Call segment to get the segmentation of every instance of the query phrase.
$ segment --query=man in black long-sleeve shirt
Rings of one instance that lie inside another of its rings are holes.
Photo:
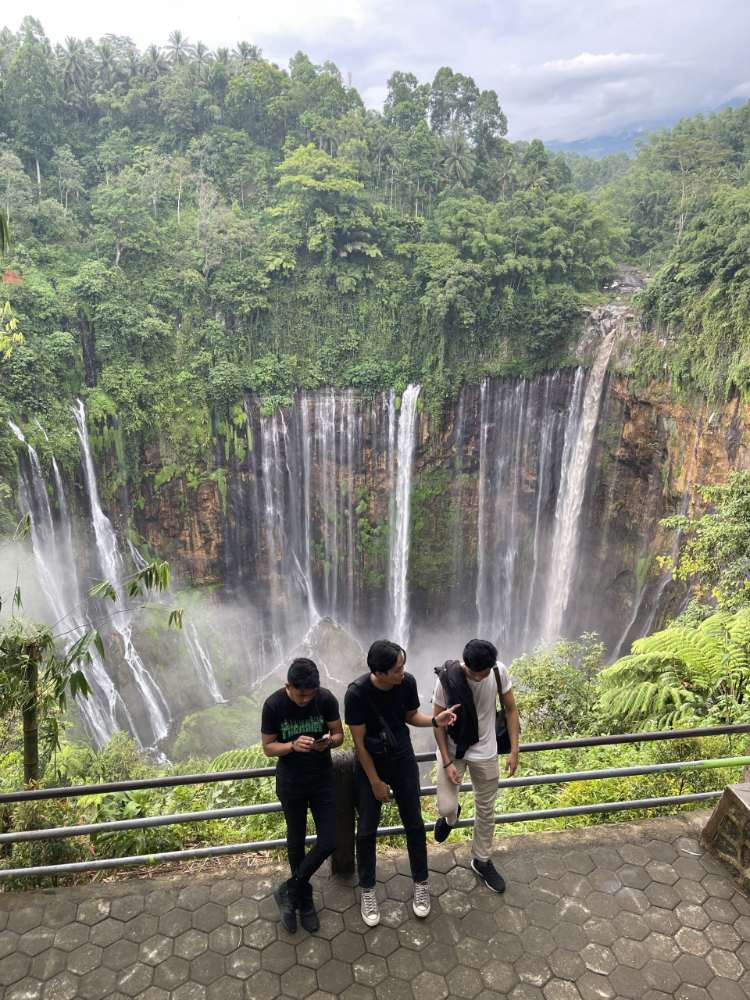
[[[265,754],[279,758],[276,770],[276,788],[287,822],[287,846],[291,878],[279,886],[274,893],[285,929],[293,933],[297,928],[297,909],[303,927],[309,931],[318,930],[319,922],[314,907],[310,878],[335,848],[335,789],[331,750],[343,743],[343,732],[337,700],[331,692],[320,687],[319,671],[312,660],[299,658],[293,661],[288,672],[286,685],[267,699],[262,710],[261,735]],[[316,830],[316,843],[305,855],[305,836],[308,807],[312,813]]]

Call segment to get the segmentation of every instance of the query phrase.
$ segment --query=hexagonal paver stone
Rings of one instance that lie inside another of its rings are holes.
[[[374,993],[377,1000],[413,1000],[413,994],[410,985],[402,980],[389,976],[375,987]],[[358,989],[364,990],[369,988],[358,985]]]
[[[87,900],[79,904],[77,910],[77,919],[82,923],[93,925],[98,923],[110,915],[111,900],[98,898]]]
[[[648,990],[648,985],[641,971],[619,965],[609,976],[610,982],[617,995],[634,1000],[640,1000]]]
[[[331,959],[317,970],[317,980],[319,988],[337,995],[343,992],[353,981],[353,972],[350,965],[336,959]]]
[[[175,907],[177,902],[177,892],[169,889],[158,889],[147,894],[145,898],[145,911],[159,917]]]
[[[556,977],[573,981],[577,979],[585,970],[585,966],[581,957],[574,952],[563,949],[556,949],[548,958],[549,966]]]
[[[374,987],[388,976],[389,972],[389,966],[384,958],[370,954],[364,954],[356,959],[352,964],[352,970],[356,982],[369,987]]]
[[[512,965],[507,962],[494,959],[483,966],[480,970],[480,976],[486,987],[496,993],[507,994],[518,981],[518,977]]]
[[[191,980],[207,985],[213,982],[225,974],[225,963],[224,956],[208,951],[191,960],[190,967],[190,974]]]
[[[245,993],[246,997],[256,1000],[274,1000],[278,997],[280,990],[280,979],[278,975],[267,970],[262,970],[255,974],[252,979],[251,983],[247,984]]]
[[[717,948],[713,948],[708,954],[706,959],[716,976],[732,980],[739,980],[745,971],[742,964],[739,960],[736,955],[729,951]]]
[[[643,975],[647,983],[653,988],[664,992],[671,993],[676,990],[680,983],[680,978],[672,964],[656,960],[649,960],[643,968]]]
[[[462,916],[469,913],[472,909],[472,903],[470,897],[466,892],[455,890],[448,890],[440,896],[440,904],[444,913],[450,914],[456,916]]]
[[[706,987],[714,977],[714,973],[704,958],[690,954],[682,954],[675,963],[675,969],[684,983],[699,986]]]
[[[31,957],[20,953],[16,953],[5,957],[0,962],[0,985],[5,986],[9,986],[27,976],[29,972],[31,964]]]
[[[587,901],[568,897],[564,897],[558,901],[554,908],[556,919],[577,924],[582,926],[592,915],[591,911],[586,902]]]
[[[61,950],[69,952],[74,950],[87,942],[89,938],[89,926],[75,922],[56,931],[54,942],[54,946]]]
[[[685,926],[700,930],[707,926],[710,920],[703,907],[695,904],[687,903],[680,903],[675,910],[675,914],[678,920]]]
[[[9,988],[3,995],[3,1000],[39,1000],[44,984],[33,978],[28,977],[21,980]]]
[[[105,947],[122,938],[125,926],[124,922],[107,917],[90,928],[89,940],[94,944]]]
[[[140,996],[152,983],[154,972],[153,968],[143,963],[139,962],[119,972],[117,979],[117,985],[119,990],[127,996],[132,997]]]
[[[423,967],[427,970],[443,975],[447,974],[457,964],[458,960],[456,949],[454,945],[434,941],[425,948],[417,953]],[[418,965],[415,964],[413,975],[419,970]]]
[[[296,945],[296,957],[298,964],[314,969],[321,967],[327,961],[331,958],[331,947],[328,941],[312,936]]]
[[[682,901],[698,904],[703,904],[708,897],[708,894],[699,881],[686,878],[680,878],[675,884],[673,888]]]
[[[397,933],[391,928],[380,926],[368,931],[364,936],[366,948],[371,953],[385,957],[389,955],[399,947],[399,939]]]
[[[183,933],[191,927],[192,919],[191,911],[179,908],[174,908],[163,914],[159,917],[158,932],[166,936],[174,938]]]
[[[704,932],[711,942],[714,947],[734,952],[738,948],[741,943],[741,939],[734,928],[728,923],[724,923],[712,922],[706,927]]]
[[[310,968],[295,966],[284,973],[281,977],[280,984],[283,994],[289,997],[303,999],[316,991],[316,979],[315,972]]]
[[[646,866],[646,870],[654,882],[670,885],[674,885],[679,879],[679,875],[672,865],[661,861],[652,861]]]
[[[80,996],[86,1000],[105,1000],[115,991],[117,975],[114,971],[105,967],[99,967],[81,977],[79,984]]]
[[[572,923],[562,921],[555,926],[551,932],[554,940],[558,947],[563,948],[570,951],[579,952],[584,948],[589,940],[582,926]]]
[[[46,981],[64,969],[67,953],[54,948],[51,948],[41,953],[32,960],[30,971],[31,976],[42,981]]]
[[[128,921],[124,924],[123,937],[134,942],[140,943],[157,932],[158,924],[158,917],[144,912]]]
[[[114,918],[125,922],[130,920],[134,917],[143,912],[145,905],[145,901],[143,897],[134,895],[129,895],[112,900],[110,908],[110,915]]]
[[[262,967],[279,974],[284,972],[293,965],[295,964],[296,956],[294,948],[291,944],[280,941],[275,941],[264,949],[261,955],[261,963]]]
[[[616,892],[614,898],[618,907],[622,909],[633,913],[640,914],[644,913],[649,907],[649,901],[644,892],[639,889],[626,886]]]
[[[609,894],[616,892],[622,885],[620,878],[616,871],[605,868],[597,868],[588,875],[588,880],[592,889],[598,891]]]
[[[242,946],[225,957],[225,966],[227,974],[242,980],[246,980],[258,971],[261,966],[261,953],[254,949]]]
[[[702,932],[689,927],[682,927],[677,933],[674,939],[681,950],[689,954],[700,956],[707,954],[710,948],[710,943],[707,938]]]
[[[549,966],[545,960],[536,956],[523,956],[514,963],[514,967],[521,983],[539,989],[544,986],[552,976],[552,972]]]
[[[239,980],[224,976],[208,986],[206,994],[207,1000],[244,1000],[245,994],[243,983]]]
[[[412,992],[415,1000],[443,1000],[449,996],[448,987],[445,978],[441,975],[429,971],[425,971],[418,974],[412,981]]]
[[[571,982],[565,980],[553,979],[543,988],[544,997],[548,1000],[580,1000],[580,994],[576,986]]]
[[[726,924],[733,924],[739,915],[732,901],[712,897],[704,902],[704,907],[707,914],[714,922]]]
[[[69,954],[66,964],[69,971],[82,976],[89,972],[101,963],[102,955],[102,949],[90,943],[82,946]]]
[[[473,969],[464,967],[458,967],[450,972],[446,978],[446,982],[450,997],[466,998],[466,1000],[470,1000],[482,991],[482,981],[477,971]]]
[[[644,946],[650,958],[665,962],[674,962],[681,952],[673,937],[652,931],[644,941]]]
[[[576,985],[583,1000],[611,1000],[615,997],[615,992],[607,977],[587,970],[577,981]],[[657,998],[649,998],[649,1000],[657,1000]]]
[[[160,988],[170,991],[175,989],[187,980],[189,975],[189,962],[177,956],[172,955],[154,969],[154,985]]]
[[[735,895],[736,888],[732,880],[724,876],[714,875],[710,875],[703,879],[702,884],[710,896],[730,900]]]
[[[140,946],[139,953],[139,960],[153,966],[156,966],[168,958],[173,952],[173,940],[165,935],[155,934],[143,941]]]
[[[73,922],[76,918],[76,903],[60,899],[50,903],[44,907],[44,924],[48,927],[56,929]]]
[[[193,927],[206,932],[210,932],[225,922],[225,908],[216,903],[210,902],[204,904],[197,909],[193,913],[192,923]]]
[[[190,961],[208,949],[208,936],[205,932],[195,929],[190,929],[181,934],[175,939],[174,946],[174,954],[180,957]]]
[[[181,889],[178,895],[178,905],[183,908],[193,911],[209,901],[210,895],[210,890],[207,885],[195,884]]]
[[[421,958],[411,950],[404,948],[399,948],[388,957],[387,962],[388,970],[391,976],[408,981],[414,978],[423,968]]]
[[[25,954],[33,957],[52,947],[55,936],[55,930],[50,928],[39,926],[23,934],[18,940],[17,945],[17,949]]]
[[[642,968],[648,960],[648,954],[642,943],[631,939],[624,938],[615,942],[612,949],[617,959],[620,964],[631,968],[638,969]]]
[[[102,964],[116,971],[119,971],[136,962],[138,955],[138,947],[135,943],[123,940],[120,940],[104,948],[102,952]]]
[[[211,901],[221,904],[225,906],[240,898],[242,893],[242,885],[237,879],[222,879],[211,884],[209,890],[209,894]]]
[[[172,995],[172,1000],[206,1000],[206,988],[201,984],[188,982],[177,988]]]
[[[20,935],[38,926],[42,921],[43,910],[37,906],[28,906],[10,912],[8,916],[7,929]]]
[[[331,949],[333,957],[341,961],[351,963],[365,952],[365,943],[363,934],[350,931],[344,931],[331,940]]]
[[[78,979],[74,974],[67,972],[63,972],[52,978],[45,984],[42,994],[42,1000],[77,1000],[79,988]]]
[[[17,933],[9,931],[4,931],[0,936],[0,959],[15,952],[17,950],[20,937]]]
[[[155,986],[151,986],[142,994],[139,1000],[169,1000],[169,994],[165,991]]]
[[[258,918],[259,914],[258,904],[255,900],[243,897],[230,904],[227,908],[227,919],[229,923],[241,926],[246,926]]]
[[[242,930],[237,926],[228,924],[224,924],[214,930],[209,935],[209,946],[210,950],[225,955],[235,950],[240,945],[242,938]]]
[[[259,919],[244,928],[243,933],[243,941],[245,945],[259,949],[263,949],[277,939],[277,930],[276,925],[266,920]]]

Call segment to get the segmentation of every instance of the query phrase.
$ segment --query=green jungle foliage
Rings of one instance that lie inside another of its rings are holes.
[[[115,446],[114,417],[127,446],[117,448],[133,464],[138,442],[158,434],[169,465],[204,464],[214,434],[228,435],[234,407],[248,389],[275,403],[300,386],[349,385],[371,392],[419,378],[436,403],[465,379],[492,370],[529,371],[562,359],[579,321],[582,302],[612,274],[623,236],[605,208],[576,190],[565,158],[548,153],[541,142],[511,143],[498,95],[445,66],[428,85],[406,72],[393,73],[382,112],[368,109],[334,64],[315,65],[301,52],[282,70],[247,43],[213,53],[175,33],[168,46],[139,52],[129,40],[115,36],[52,47],[38,21],[25,17],[19,32],[0,31],[0,202],[14,237],[4,263],[23,283],[4,286],[23,337],[0,367],[0,472],[15,465],[5,414],[30,424],[36,414],[50,431],[58,462],[73,462],[75,447],[68,406],[75,393],[87,396],[95,446]]]

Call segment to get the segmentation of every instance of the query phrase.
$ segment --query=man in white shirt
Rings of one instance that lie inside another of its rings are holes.
[[[475,809],[472,868],[491,890],[500,893],[505,890],[505,882],[490,858],[494,831],[494,813],[499,777],[498,755],[495,725],[498,691],[494,668],[498,670],[511,749],[506,761],[506,772],[512,777],[518,764],[519,717],[507,668],[497,661],[497,649],[491,642],[474,638],[465,645],[462,661],[447,661],[438,674],[433,697],[433,711],[436,716],[449,705],[461,704],[461,708],[455,710],[456,722],[448,729],[435,729],[438,762],[437,795],[438,820],[435,827],[435,840],[440,843],[448,837],[460,814],[459,787],[468,767],[474,791]]]

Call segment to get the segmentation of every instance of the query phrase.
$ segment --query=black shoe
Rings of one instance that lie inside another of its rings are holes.
[[[504,893],[506,886],[505,881],[501,874],[495,868],[491,860],[481,861],[474,857],[471,862],[471,869],[484,881],[488,888],[497,893]]]
[[[295,933],[297,929],[296,902],[296,893],[290,888],[289,881],[279,885],[273,894],[280,911],[281,921],[284,928],[290,933]]]
[[[299,903],[300,922],[304,930],[312,933],[318,931],[320,927],[320,922],[314,906],[312,886],[308,883],[304,883],[302,887],[301,897]]]
[[[438,843],[444,842],[448,837],[452,829],[454,829],[455,824],[451,827],[443,817],[440,817],[435,824],[434,833],[434,840]],[[461,806],[459,802],[457,810],[456,823],[457,823],[461,813]]]

